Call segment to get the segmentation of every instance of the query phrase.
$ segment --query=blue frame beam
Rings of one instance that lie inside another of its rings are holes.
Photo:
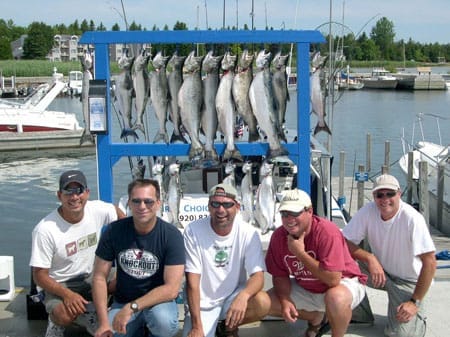
[[[322,43],[326,41],[319,31],[287,30],[252,30],[212,30],[198,31],[131,31],[85,32],[80,40],[81,44],[93,45],[95,49],[95,79],[105,79],[110,88],[109,44],[155,44],[162,43],[166,44],[181,43],[185,44],[208,43],[216,44],[231,43],[247,43],[251,44],[272,43],[292,43],[297,45],[297,75],[298,139],[296,143],[282,144],[289,152],[291,158],[298,166],[297,186],[310,193],[310,117],[309,51],[311,43]],[[97,171],[99,194],[99,198],[105,201],[113,202],[113,167],[120,158],[126,156],[179,156],[188,155],[189,145],[185,144],[118,143],[112,143],[111,98],[107,90],[106,105],[108,119],[107,123],[109,134],[97,134]],[[236,143],[242,155],[266,155],[268,148],[268,143],[243,143]],[[225,147],[223,143],[216,143],[215,146],[218,153],[222,153]]]

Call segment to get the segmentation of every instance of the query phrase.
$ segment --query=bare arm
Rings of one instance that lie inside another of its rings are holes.
[[[74,317],[85,312],[85,306],[88,302],[84,297],[77,293],[70,290],[59,283],[49,276],[49,269],[37,267],[33,267],[33,278],[35,283],[46,291],[62,298],[64,304],[68,314],[72,315]]]
[[[422,300],[425,296],[432,282],[436,269],[436,263],[435,252],[429,252],[419,256],[422,262],[422,267],[413,293],[411,296],[412,299],[417,300]],[[396,318],[401,322],[407,322],[411,320],[417,313],[419,309],[417,305],[411,301],[407,300],[407,301],[400,304],[397,309],[397,313]]]
[[[381,264],[378,260],[375,255],[367,251],[355,244],[349,240],[346,240],[351,254],[353,258],[366,264],[367,265],[367,269],[370,275],[370,281],[374,287],[378,288],[380,287],[384,287],[386,280],[386,276],[383,268]]]
[[[254,296],[263,289],[264,283],[264,272],[260,271],[252,274],[247,281],[245,288],[235,297],[227,313],[226,317],[225,324],[231,328],[238,326],[244,319],[248,304],[249,299]]]
[[[186,272],[186,286],[187,300],[189,307],[189,311],[191,316],[192,328],[188,335],[190,337],[196,337],[198,336],[203,337],[204,335],[203,327],[201,319],[200,310],[200,281],[201,275],[193,273]]]
[[[140,310],[165,302],[173,300],[177,297],[182,282],[184,270],[184,265],[166,265],[164,268],[164,284],[151,290],[143,296],[135,300]],[[127,304],[115,315],[113,322],[113,328],[117,333],[126,334],[126,326],[133,313],[129,304]]]
[[[288,322],[292,323],[296,321],[298,317],[298,312],[295,305],[292,300],[290,296],[291,290],[291,282],[289,277],[272,277],[272,281],[274,288],[274,292],[280,302],[280,308],[281,312],[280,313],[283,318]],[[277,311],[275,314],[279,314]]]
[[[109,325],[107,309],[107,298],[108,294],[107,287],[107,280],[112,266],[112,262],[104,260],[96,256],[94,266],[93,278],[92,285],[93,299],[98,317],[99,323],[98,331],[100,335],[106,331],[111,331],[112,334],[110,325]]]
[[[117,214],[117,218],[120,219],[125,218],[126,216],[126,215],[119,207],[115,206],[114,205]]]

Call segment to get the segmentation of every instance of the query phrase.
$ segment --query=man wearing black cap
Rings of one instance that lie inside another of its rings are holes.
[[[208,208],[211,216],[200,219],[189,224],[184,231],[184,235],[186,255],[186,289],[188,310],[185,315],[183,337],[220,337],[237,336],[237,330],[239,325],[262,319],[268,312],[270,305],[270,301],[267,293],[263,291],[265,266],[261,241],[255,228],[236,216],[240,208],[236,189],[229,184],[220,184],[215,186],[210,190]]]
[[[94,312],[87,312],[91,298],[91,286],[89,278],[92,272],[96,249],[102,227],[125,215],[118,208],[111,204],[99,200],[88,201],[90,193],[84,173],[77,170],[70,170],[65,172],[60,176],[57,196],[61,205],[44,218],[37,224],[32,233],[32,249],[30,263],[32,269],[33,279],[37,286],[45,294],[44,303],[49,316],[46,337],[56,337],[63,336],[64,327],[74,322],[86,327],[89,333],[94,334],[96,317]]]
[[[423,216],[411,206],[401,200],[401,192],[399,182],[393,175],[384,174],[377,177],[372,190],[374,201],[361,208],[343,230],[353,257],[358,260],[369,275],[369,285],[387,291],[389,300],[388,307],[388,321],[384,332],[385,336],[400,337],[422,337],[426,334],[425,296],[432,283],[436,268],[435,247]],[[366,251],[359,246],[361,240],[367,240],[372,252]]]

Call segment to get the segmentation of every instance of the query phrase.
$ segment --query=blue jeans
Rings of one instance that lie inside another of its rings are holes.
[[[149,308],[147,308],[132,315],[131,318],[126,327],[127,332],[125,335],[117,333],[114,333],[114,337],[140,337],[144,335],[143,331],[146,325],[150,333],[149,336],[156,337],[172,337],[177,333],[179,328],[178,323],[178,308],[175,301],[171,301],[169,302],[164,302]],[[115,316],[125,304],[114,302],[108,314],[110,323],[111,324]]]

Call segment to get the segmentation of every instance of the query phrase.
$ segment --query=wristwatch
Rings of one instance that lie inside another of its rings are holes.
[[[135,302],[131,302],[130,305],[130,307],[134,313],[138,312],[139,310],[139,305]]]
[[[421,302],[420,300],[417,300],[413,298],[410,298],[409,301],[413,303],[418,307],[420,306]]]

